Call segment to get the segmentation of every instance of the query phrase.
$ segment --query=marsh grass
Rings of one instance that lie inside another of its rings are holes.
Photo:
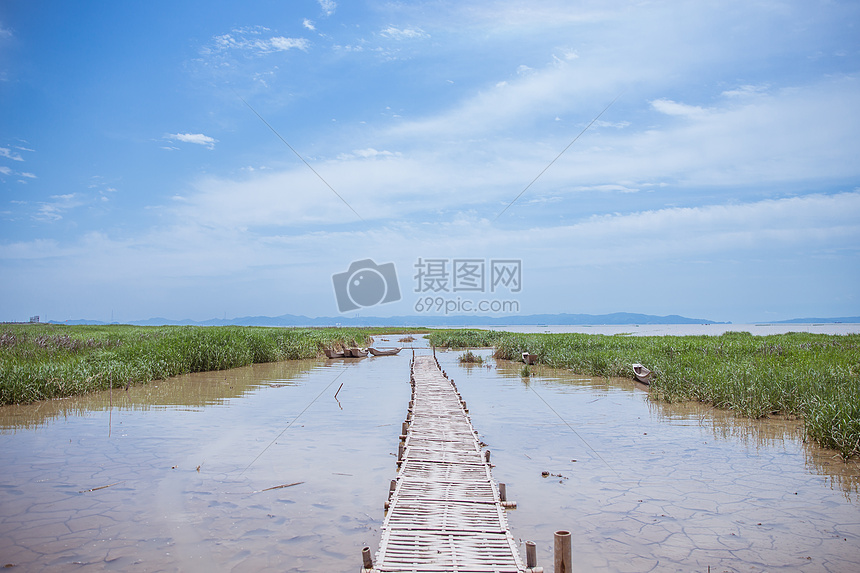
[[[483,364],[484,360],[480,355],[474,353],[470,350],[465,350],[467,351],[459,356],[459,362],[465,364]]]
[[[95,390],[126,386],[185,373],[228,369],[255,363],[316,357],[321,353],[321,349],[335,345],[364,345],[370,342],[369,335],[379,333],[382,329],[298,329],[255,327],[194,327],[190,326],[148,327],[120,325],[98,326],[28,325],[0,325],[0,404],[24,403],[79,394]]]
[[[746,332],[729,332],[719,336],[667,336],[645,337],[574,334],[522,334],[472,330],[456,331],[439,330],[429,336],[431,343],[441,347],[495,346],[495,357],[518,361],[523,350],[538,355],[539,362],[552,367],[569,369],[577,373],[608,377],[632,377],[632,363],[641,363],[652,371],[651,398],[670,402],[692,400],[708,403],[754,418],[777,414],[802,418],[809,437],[824,446],[838,450],[845,457],[860,455],[860,335],[827,335],[798,333],[756,337]]]

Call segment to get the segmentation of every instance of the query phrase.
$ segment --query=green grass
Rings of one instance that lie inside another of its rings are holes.
[[[483,358],[479,355],[468,350],[459,356],[459,362],[466,364],[483,364]]]
[[[134,384],[186,373],[228,369],[255,363],[317,357],[323,348],[336,344],[363,345],[368,343],[370,334],[391,333],[391,329],[307,329],[248,327],[145,327],[121,325],[95,326],[28,325],[0,325],[0,404],[24,403],[85,393],[90,391]]]
[[[820,444],[837,450],[845,457],[860,455],[860,335],[826,335],[798,333],[757,337],[745,332],[731,332],[718,336],[667,336],[645,337],[574,334],[527,334],[466,330],[439,330],[428,336],[435,346],[456,348],[494,346],[496,357],[517,361],[524,350],[538,356],[538,362],[553,367],[569,369],[580,374],[632,377],[632,363],[642,363],[653,372],[650,395],[655,400],[676,401],[693,400],[712,404],[754,418],[777,414],[802,418],[808,435]]]

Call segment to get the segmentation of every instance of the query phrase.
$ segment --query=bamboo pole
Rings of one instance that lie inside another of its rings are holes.
[[[528,568],[534,568],[537,566],[536,549],[536,544],[531,541],[526,541],[526,563]]]
[[[560,530],[555,532],[554,537],[554,573],[572,573],[572,560],[571,535],[569,531]]]
[[[363,567],[365,571],[371,571],[373,568],[372,560],[369,547],[364,547],[362,550]]]

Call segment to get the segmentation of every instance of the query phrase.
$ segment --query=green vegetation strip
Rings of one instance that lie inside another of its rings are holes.
[[[111,387],[120,387],[186,373],[228,369],[256,363],[317,357],[323,348],[335,345],[367,345],[370,335],[384,333],[384,329],[333,328],[323,329],[298,329],[255,327],[198,327],[186,326],[150,327],[120,325],[96,326],[28,325],[0,325],[0,404],[24,403],[79,394]]]
[[[694,400],[733,410],[743,415],[755,418],[778,414],[803,418],[808,436],[822,445],[837,450],[845,457],[860,455],[860,335],[827,335],[799,333],[755,337],[747,332],[729,332],[719,336],[664,336],[644,337],[573,334],[525,334],[472,330],[439,330],[428,336],[434,346],[454,348],[495,347],[498,359],[519,360],[524,351],[538,356],[538,363],[590,375],[632,377],[632,363],[641,363],[653,372],[650,394],[652,399],[671,401]]]

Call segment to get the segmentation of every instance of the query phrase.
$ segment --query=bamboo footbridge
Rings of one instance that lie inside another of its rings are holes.
[[[363,573],[405,572],[424,573],[541,573],[544,569],[534,566],[534,543],[527,543],[527,566],[522,563],[506,517],[505,509],[516,505],[506,500],[504,483],[497,486],[492,477],[489,451],[483,451],[469,417],[468,410],[455,385],[440,368],[435,356],[414,356],[411,366],[412,397],[399,448],[397,480],[392,480],[380,545],[375,560],[371,559],[369,547],[363,550]]]

